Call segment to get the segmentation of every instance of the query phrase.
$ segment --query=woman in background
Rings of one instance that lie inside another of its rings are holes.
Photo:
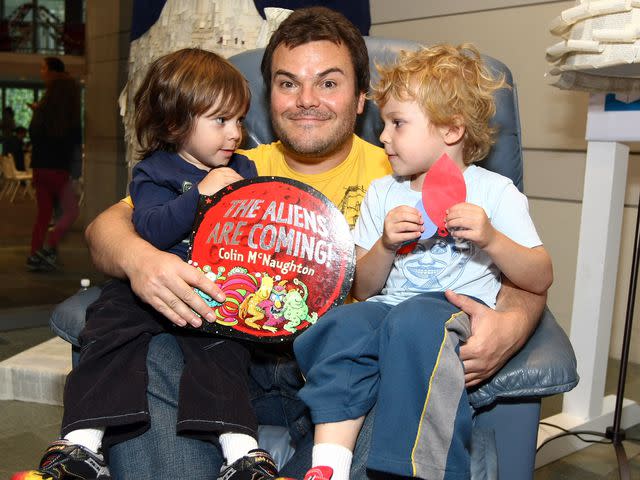
[[[57,268],[57,245],[78,216],[78,202],[69,177],[74,155],[81,141],[80,102],[80,89],[74,79],[66,72],[64,63],[56,57],[46,57],[43,61],[40,72],[46,86],[46,90],[41,100],[32,105],[33,115],[29,130],[32,144],[32,154],[33,182],[36,192],[37,214],[32,233],[31,251],[26,263],[28,271],[50,271]],[[55,203],[61,207],[62,212],[49,236],[45,239]]]

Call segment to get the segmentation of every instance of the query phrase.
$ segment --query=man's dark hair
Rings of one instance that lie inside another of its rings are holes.
[[[271,89],[272,61],[274,52],[279,45],[283,44],[290,49],[315,41],[330,41],[337,45],[345,45],[350,55],[355,74],[355,85],[356,93],[368,91],[370,79],[368,52],[363,38],[358,29],[343,15],[325,7],[310,7],[293,11],[288,18],[284,20],[273,34],[266,48],[261,64],[261,70],[267,94],[270,95]]]
[[[56,57],[44,57],[44,61],[46,64],[49,71],[62,73],[65,72],[65,66],[64,62],[60,59]]]

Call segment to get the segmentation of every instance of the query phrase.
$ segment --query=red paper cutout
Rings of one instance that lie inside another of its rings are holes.
[[[423,185],[422,192],[422,199],[426,213],[432,221],[438,228],[438,236],[445,237],[449,233],[444,225],[446,210],[454,205],[466,201],[466,185],[461,171],[457,164],[446,154],[443,154],[431,167],[426,174]]]

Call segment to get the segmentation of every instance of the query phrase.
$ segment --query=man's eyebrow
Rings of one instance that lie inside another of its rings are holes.
[[[332,67],[330,68],[317,74],[316,76],[317,78],[321,78],[326,76],[332,73],[338,73],[344,75],[345,75],[344,71],[340,68],[336,67]]]
[[[315,75],[316,78],[322,78],[332,73],[337,73],[345,75],[344,71],[338,67],[331,67]],[[281,75],[289,78],[292,80],[296,80],[299,78],[294,73],[283,70],[276,70],[274,73],[274,77]]]
[[[274,72],[273,77],[281,76],[285,76],[293,80],[294,80],[298,77],[292,73],[284,70],[278,70]]]

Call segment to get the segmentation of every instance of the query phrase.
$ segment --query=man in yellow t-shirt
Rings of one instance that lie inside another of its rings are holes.
[[[364,109],[365,93],[369,85],[369,62],[364,40],[352,24],[340,14],[324,8],[295,10],[272,36],[263,60],[263,75],[269,95],[272,126],[279,141],[240,152],[255,162],[260,175],[274,175],[292,178],[311,185],[333,201],[353,226],[359,213],[359,206],[371,181],[391,172],[384,150],[365,141],[354,134],[356,118]],[[130,279],[133,291],[178,326],[198,325],[202,320],[193,314],[193,309],[208,319],[212,311],[192,292],[194,286],[220,300],[224,300],[218,288],[199,272],[175,256],[155,249],[136,234],[131,225],[131,203],[119,202],[100,215],[87,229],[87,238],[96,266],[113,276]],[[167,431],[175,430],[167,414],[151,418],[152,431],[147,435],[127,440],[112,448],[110,467],[114,476],[181,478],[187,472],[200,478],[216,478],[222,461],[218,447],[206,442],[188,442],[174,434],[168,439]],[[255,392],[258,420],[289,426],[294,443],[311,441],[313,431],[306,406],[295,396],[303,381],[290,352],[282,351],[277,356],[255,352],[252,371],[261,392]],[[149,362],[149,402],[160,402],[162,411],[173,411],[171,395],[177,388],[165,384],[175,371],[180,371],[181,358],[178,346],[164,343],[161,363]],[[280,472],[301,479],[310,465],[309,450],[300,447],[291,463]],[[148,452],[148,458],[132,458],[126,453],[133,449]],[[352,478],[365,478],[363,455],[359,463],[361,470]],[[150,356],[154,354],[155,339],[150,346]],[[152,394],[155,387],[163,391],[161,395]],[[196,459],[208,458],[206,467]],[[310,29],[316,36],[309,40]],[[158,397],[170,399],[161,402]]]
[[[265,51],[261,69],[269,101],[272,125],[279,142],[240,152],[255,161],[260,175],[276,175],[297,179],[313,186],[331,199],[353,225],[363,196],[371,181],[390,172],[383,150],[365,142],[354,135],[356,118],[363,110],[369,82],[369,62],[365,43],[356,28],[343,16],[321,6],[295,10],[274,33]],[[174,255],[157,250],[138,236],[132,226],[130,205],[120,201],[97,217],[87,229],[86,235],[95,265],[109,275],[129,279],[134,292],[176,325],[200,326],[201,320],[193,311],[210,321],[214,320],[211,310],[194,291],[194,286],[219,301],[225,300],[222,292],[200,272]],[[470,299],[450,293],[448,299],[467,312],[473,320],[474,331],[467,344],[460,348],[467,386],[475,385],[496,372],[525,341],[536,324],[544,305],[544,297],[534,298],[503,284],[496,310],[488,309]],[[195,478],[216,478],[222,461],[218,447],[211,443],[188,441],[169,432],[176,427],[169,425],[171,415],[153,416],[151,434],[123,442],[111,450],[110,467],[114,476],[169,478],[182,478],[185,474]],[[285,354],[274,359],[255,359],[252,367],[263,371],[256,380],[261,391],[256,395],[258,420],[264,422],[259,411],[263,399],[268,421],[288,425],[294,442],[308,441],[311,425],[305,409],[301,408],[295,393],[302,380],[293,360]],[[149,402],[156,402],[155,411],[176,412],[169,397],[175,394],[175,371],[182,370],[179,349],[161,336],[151,342],[150,357],[162,359],[149,365]],[[280,473],[301,479],[310,464],[309,448],[300,448],[290,463]],[[366,444],[363,451],[355,448],[350,479],[365,479]],[[131,456],[130,451],[145,451],[145,456]],[[208,458],[207,465],[196,459]],[[274,364],[275,370],[266,372]]]

